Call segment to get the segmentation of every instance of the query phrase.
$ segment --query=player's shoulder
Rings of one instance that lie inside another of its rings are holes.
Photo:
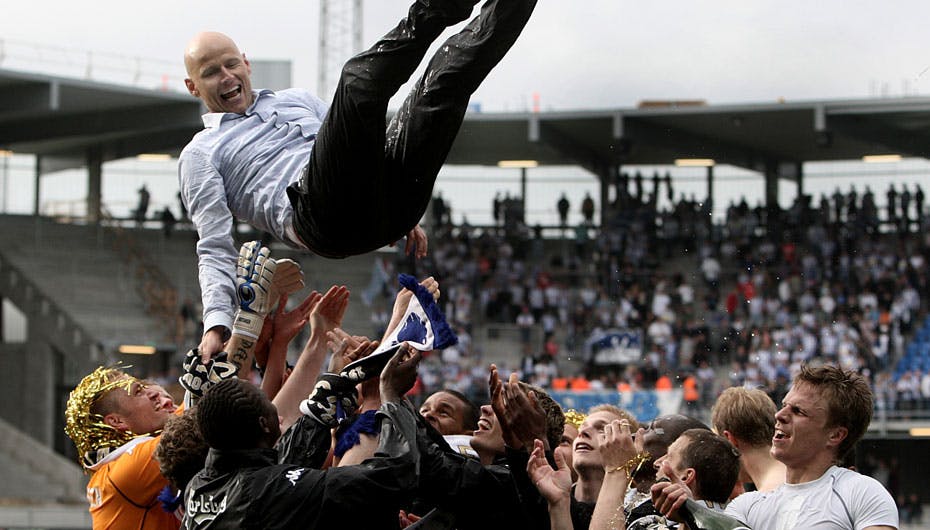
[[[834,488],[839,492],[848,491],[858,489],[867,489],[885,491],[884,487],[879,481],[872,477],[844,468],[838,467],[834,467],[827,472],[833,476],[834,482]]]
[[[179,159],[184,160],[188,160],[199,155],[205,154],[209,151],[209,147],[211,143],[210,137],[214,134],[215,129],[211,128],[206,128],[197,132],[184,147],[179,155]]]
[[[778,488],[772,491],[757,491],[745,492],[741,494],[728,503],[724,511],[728,515],[743,521],[750,521],[778,509],[783,493],[782,488]]]
[[[315,94],[306,88],[298,87],[284,89],[273,92],[275,98],[279,100],[306,102],[308,103],[314,102],[318,99]]]
[[[325,113],[328,108],[328,104],[311,91],[305,88],[296,87],[274,91],[274,95],[276,106],[284,105],[285,106],[294,106],[309,109],[318,115]]]

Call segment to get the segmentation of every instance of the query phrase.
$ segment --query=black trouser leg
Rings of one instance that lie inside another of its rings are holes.
[[[461,123],[469,96],[511,46],[531,13],[536,0],[517,0],[501,6],[499,0],[490,0],[464,31],[450,38],[431,61],[427,71],[388,128],[384,122],[388,101],[418,66],[430,44],[446,26],[468,11],[471,0],[420,0],[411,7],[408,17],[369,50],[351,59],[344,68],[332,106],[318,134],[309,165],[298,189],[289,190],[295,209],[295,229],[313,251],[328,257],[341,257],[371,251],[403,237],[423,215],[432,191],[432,185]]]
[[[295,228],[301,239],[317,253],[330,257],[342,257],[371,250],[382,245],[375,241],[372,221],[379,198],[385,194],[380,184],[384,173],[385,116],[389,100],[419,65],[430,45],[446,27],[467,17],[475,0],[418,0],[410,7],[407,17],[368,50],[350,59],[345,65],[330,108],[318,133],[309,162],[299,183],[288,190],[295,212]]]
[[[395,213],[392,229],[402,235],[418,222],[428,206],[436,176],[443,165],[461,125],[471,95],[512,46],[527,22],[536,4],[536,0],[488,0],[482,8],[481,13],[460,32],[446,40],[431,59],[424,73],[388,126],[386,150],[386,177],[392,185],[388,190],[390,202],[406,206]]]

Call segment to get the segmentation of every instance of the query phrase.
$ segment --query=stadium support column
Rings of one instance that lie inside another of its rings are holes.
[[[599,221],[600,230],[604,230],[608,225],[609,189],[611,181],[614,181],[617,170],[615,166],[607,166],[599,172],[598,178],[600,186],[599,189],[600,216],[600,223]]]
[[[9,164],[11,156],[11,152],[4,153],[3,150],[0,150],[0,158],[2,161],[3,173],[2,171],[3,185],[2,192],[3,196],[2,211],[5,214],[9,212]]]
[[[618,171],[618,166],[614,165],[608,165],[599,171],[598,179],[600,186],[599,194],[600,208],[600,216],[599,228],[597,231],[597,236],[598,241],[603,241],[600,236],[607,230],[611,230],[610,223],[610,217],[607,212],[610,208],[609,201],[609,186],[617,179]],[[601,253],[601,280],[600,285],[604,287],[608,293],[612,287],[612,266],[610,252],[610,245],[608,242]]]
[[[781,214],[778,202],[778,163],[775,161],[767,161],[765,164],[765,203],[767,215],[766,216],[766,231],[769,236],[781,237]]]
[[[804,180],[803,163],[798,161],[795,166],[795,175],[797,186],[797,196],[801,199],[804,195]]]
[[[98,146],[93,146],[88,149],[86,155],[86,163],[88,171],[88,180],[86,205],[87,219],[91,224],[99,224],[101,216],[101,193],[102,171],[102,149]]]
[[[713,223],[714,191],[714,164],[712,164],[707,166],[706,170],[707,190],[707,200],[709,203],[707,208],[710,213],[705,221],[707,225],[708,231],[709,234],[713,234]]]
[[[32,318],[27,323],[27,332],[26,347],[18,357],[20,361],[11,370],[21,375],[17,386],[24,390],[20,413],[20,420],[15,422],[20,429],[47,446],[51,446],[61,423],[55,418],[53,401],[55,394],[54,378],[55,373],[52,354],[52,346],[42,335],[48,331],[38,328],[40,318]]]
[[[33,215],[38,218],[40,214],[40,201],[41,179],[41,155],[36,154],[35,158],[34,193]]]

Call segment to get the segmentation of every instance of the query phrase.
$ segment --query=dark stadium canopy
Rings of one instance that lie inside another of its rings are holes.
[[[106,161],[135,156],[142,153],[173,152],[189,140],[200,120],[200,103],[186,94],[163,92],[64,78],[0,70],[0,149],[39,155],[39,171],[44,173],[86,165],[88,159]]]
[[[600,177],[609,176],[618,166],[644,164],[669,165],[682,158],[702,158],[758,171],[768,178],[797,178],[803,161],[857,160],[865,155],[892,154],[930,158],[930,98],[896,98],[886,99],[785,102],[762,104],[708,105],[692,102],[658,102],[646,107],[566,112],[516,113],[469,113],[447,161],[452,165],[495,165],[502,160],[535,160],[541,165],[575,165],[585,167]],[[56,77],[0,70],[0,149],[39,155],[39,173],[86,165],[89,160],[102,162],[147,153],[176,153],[201,126],[199,102],[186,94],[148,90]]]

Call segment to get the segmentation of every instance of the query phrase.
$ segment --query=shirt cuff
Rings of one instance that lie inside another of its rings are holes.
[[[229,315],[220,311],[214,311],[204,316],[204,331],[208,331],[213,328],[218,327],[224,328],[223,331],[223,339],[224,341],[228,340],[231,334],[232,322],[232,315]]]

